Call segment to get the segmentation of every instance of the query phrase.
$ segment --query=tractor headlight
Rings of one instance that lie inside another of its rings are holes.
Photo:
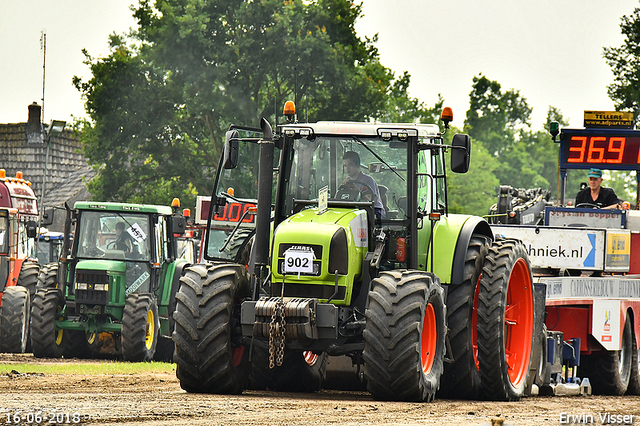
[[[79,290],[87,290],[88,288],[88,287],[87,283],[76,283],[76,289]]]
[[[94,290],[99,291],[108,291],[108,284],[95,284],[94,286]]]
[[[330,244],[329,260],[328,265],[328,273],[333,274],[336,272],[341,275],[348,275],[348,266],[349,256],[346,233],[344,228],[340,228],[332,237]]]

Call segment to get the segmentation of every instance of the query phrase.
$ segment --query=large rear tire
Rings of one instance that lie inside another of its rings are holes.
[[[364,374],[367,381],[367,388],[375,399],[384,400],[415,401],[432,401],[439,387],[442,373],[445,348],[446,324],[446,308],[444,304],[444,292],[436,275],[418,271],[384,271],[372,283],[372,288],[369,294],[369,306],[365,313],[366,323],[363,335],[365,345],[363,355],[365,362]]]
[[[239,305],[241,298],[251,294],[245,265],[235,264],[217,264],[209,265],[197,264],[187,268],[185,273],[180,279],[180,288],[176,296],[177,306],[174,314],[175,326],[173,337],[175,344],[174,360],[177,365],[176,373],[182,388],[189,392],[228,394],[238,394],[245,388],[250,368],[248,348],[233,341],[241,335],[239,316]]]
[[[17,285],[24,287],[29,290],[30,298],[32,300],[36,290],[36,286],[38,279],[39,274],[41,269],[39,264],[28,260],[23,262],[18,279]]]
[[[256,390],[263,390],[268,389],[273,391],[294,392],[317,392],[322,389],[325,377],[328,357],[325,353],[317,354],[307,351],[299,351],[285,350],[282,366],[276,366],[272,369],[269,368],[269,353],[267,349],[255,346],[251,355],[251,362],[250,387]]]
[[[479,285],[485,258],[488,252],[488,244],[486,236],[473,235],[470,240],[465,257],[465,261],[462,282],[450,285],[446,300],[447,312],[448,335],[450,344],[452,362],[445,364],[439,396],[455,399],[477,399],[481,381],[480,374],[478,369],[476,328],[477,324],[477,302]]]
[[[640,395],[640,361],[638,345],[636,343],[636,338],[635,333],[632,333],[632,353],[631,370],[629,383],[626,394],[631,395]]]
[[[589,378],[592,388],[593,394],[606,395],[623,395],[628,389],[632,375],[633,347],[632,337],[633,333],[630,316],[627,314],[622,336],[621,350],[617,351],[609,351],[583,356],[581,360],[581,374]]]
[[[42,358],[59,358],[63,356],[65,343],[64,335],[66,334],[66,330],[56,330],[55,322],[63,308],[64,304],[59,292],[56,288],[40,288],[36,291],[32,305],[30,328],[31,345],[35,357]]]
[[[525,247],[520,241],[512,239],[498,239],[492,244],[486,257],[479,289],[477,313],[477,336],[479,369],[481,377],[481,385],[480,398],[491,400],[519,400],[524,394],[530,367],[533,339],[534,321],[534,304],[532,278],[530,265]]]
[[[2,295],[0,306],[0,352],[7,353],[24,353],[27,347],[30,313],[30,294],[27,288],[19,286],[6,287]]]
[[[122,349],[122,356],[125,361],[140,362],[145,362],[153,360],[158,340],[159,325],[158,310],[155,298],[150,294],[131,293],[127,298],[123,312],[121,337]]]

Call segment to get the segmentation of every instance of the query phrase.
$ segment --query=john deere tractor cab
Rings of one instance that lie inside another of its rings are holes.
[[[339,122],[298,123],[293,119],[273,131],[264,118],[260,129],[234,126],[228,131],[211,202],[204,257],[212,263],[187,267],[177,298],[175,331],[177,375],[184,390],[197,392],[238,393],[246,386],[292,391],[314,391],[321,388],[328,356],[348,356],[362,370],[368,389],[376,399],[430,401],[439,388],[445,353],[448,314],[443,286],[456,285],[454,313],[458,323],[455,338],[456,369],[465,376],[451,381],[461,394],[481,391],[479,365],[490,362],[486,388],[488,398],[515,399],[521,396],[529,367],[533,320],[531,281],[525,250],[512,240],[491,244],[493,236],[487,223],[480,218],[447,213],[445,152],[451,152],[451,170],[464,173],[469,167],[470,140],[467,135],[454,135],[452,145],[446,145],[437,125]],[[478,309],[493,322],[503,323],[502,331],[475,334],[475,313]],[[507,284],[512,276],[513,302],[522,301],[521,312],[505,320]],[[497,263],[495,256],[506,258],[487,282],[482,286],[480,276],[485,261]],[[509,330],[506,321],[517,324],[513,347],[502,339]],[[509,351],[524,352],[515,363]],[[450,109],[443,116],[446,125],[450,120]],[[522,267],[511,275],[515,263]]]
[[[38,357],[78,356],[83,357],[99,354],[121,355],[127,361],[141,361],[156,358],[170,358],[173,351],[169,315],[175,301],[175,292],[182,269],[187,262],[178,258],[175,235],[184,233],[185,218],[178,212],[179,203],[176,198],[177,207],[112,203],[77,202],[67,213],[65,236],[59,268],[48,268],[36,293],[32,312],[31,333],[33,352]]]

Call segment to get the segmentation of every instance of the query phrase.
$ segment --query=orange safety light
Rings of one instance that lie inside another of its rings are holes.
[[[189,218],[191,213],[190,214],[190,209],[186,208],[184,209],[183,210],[183,215],[185,218]]]
[[[0,179],[5,179],[6,177],[6,170],[4,169],[0,169]]]
[[[179,198],[175,198],[172,200],[171,207],[175,207],[179,208],[180,206],[180,202]]]
[[[287,116],[291,116],[295,114],[296,113],[296,109],[295,105],[293,101],[287,101],[284,106],[284,115]]]
[[[438,212],[433,212],[429,213],[429,220],[432,221],[439,221],[441,217],[441,214]]]
[[[451,108],[449,107],[444,107],[440,118],[444,123],[445,128],[448,129],[449,125],[449,124],[453,119],[453,113]]]
[[[16,178],[19,179],[23,179],[23,172],[21,171],[17,171],[16,174]]]
[[[235,195],[235,191],[233,187],[229,187],[227,190],[227,194],[231,196],[234,196]]]

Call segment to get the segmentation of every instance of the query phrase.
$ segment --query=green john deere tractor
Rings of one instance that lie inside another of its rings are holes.
[[[171,336],[173,321],[170,315],[175,306],[175,297],[180,276],[188,261],[177,257],[176,234],[185,233],[185,219],[179,211],[179,201],[175,198],[173,207],[99,202],[76,202],[73,209],[68,208],[60,263],[47,264],[40,275],[33,302],[30,328],[33,353],[37,357],[63,357],[119,356],[128,361],[170,360],[174,351]]]
[[[496,238],[483,218],[448,213],[444,153],[451,152],[451,170],[460,173],[468,172],[470,156],[470,137],[457,134],[447,146],[437,125],[340,122],[297,123],[291,114],[287,124],[276,127],[275,135],[266,119],[259,128],[232,126],[227,135],[211,201],[203,256],[211,262],[186,268],[176,300],[174,340],[176,348],[177,375],[183,389],[192,392],[237,393],[246,388],[314,392],[322,387],[329,357],[349,357],[375,399],[429,402],[438,392],[449,397],[512,400],[522,397],[530,368],[535,315],[531,275],[526,251],[519,241]],[[443,114],[446,128],[451,114]]]

